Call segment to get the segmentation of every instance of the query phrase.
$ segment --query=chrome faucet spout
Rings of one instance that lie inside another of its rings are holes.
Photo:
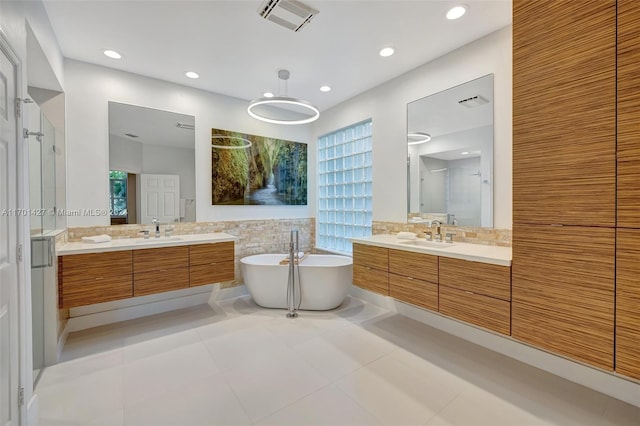
[[[153,218],[151,223],[155,225],[155,238],[160,238],[160,223],[158,219],[157,218]]]

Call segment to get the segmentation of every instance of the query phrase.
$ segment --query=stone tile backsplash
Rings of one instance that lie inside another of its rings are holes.
[[[512,231],[508,229],[502,229],[441,225],[441,231],[442,235],[448,232],[454,233],[454,241],[478,244],[511,247]],[[428,230],[428,223],[410,223],[373,221],[372,231],[374,235],[381,234],[396,234],[402,231],[413,232],[420,235],[424,235],[424,232]]]

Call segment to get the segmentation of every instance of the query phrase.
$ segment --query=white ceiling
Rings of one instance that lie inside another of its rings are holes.
[[[118,69],[247,100],[261,97],[265,90],[284,95],[276,73],[282,67],[291,71],[287,95],[311,101],[322,111],[511,23],[511,0],[464,0],[469,11],[458,21],[449,21],[443,16],[457,1],[409,0],[303,0],[319,12],[307,26],[297,33],[261,18],[257,12],[263,0],[212,0],[190,1],[160,0],[154,1],[44,0],[45,7],[65,57]],[[394,46],[396,54],[388,58],[379,57],[378,52],[383,46]],[[124,57],[116,61],[103,56],[104,48],[119,51]],[[198,72],[201,77],[195,81],[183,75],[189,70]],[[327,93],[320,92],[319,87],[326,83],[334,89]]]

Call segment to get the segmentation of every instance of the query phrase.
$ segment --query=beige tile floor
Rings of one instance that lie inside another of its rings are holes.
[[[295,320],[284,318],[285,311],[261,309],[246,296],[213,306],[205,305],[73,333],[64,348],[62,363],[45,369],[37,388],[40,426],[107,425],[436,425],[579,425],[583,426],[640,425],[640,409],[562,379],[355,298],[348,298],[339,309],[328,312],[304,312]]]

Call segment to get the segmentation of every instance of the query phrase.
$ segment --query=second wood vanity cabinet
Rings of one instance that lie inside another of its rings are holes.
[[[438,312],[438,256],[404,251],[401,250],[389,249],[389,295],[396,299]]]
[[[442,314],[456,318],[510,336],[511,326],[511,267],[496,265],[451,258],[439,257],[439,309]]]
[[[388,277],[389,255],[389,249],[367,245],[354,243],[353,246],[353,283],[361,288],[385,295],[389,295],[389,281]]]
[[[63,309],[92,304],[128,298],[133,297],[133,255],[131,250],[113,252],[81,254],[70,256],[62,256],[58,258],[58,283],[59,307]]]
[[[235,257],[233,240],[198,244],[100,252],[82,254],[64,255],[58,256],[58,271],[59,307],[63,309],[165,292],[233,280],[235,276]]]
[[[136,250],[133,251],[133,258],[134,296],[139,296],[181,289],[189,287],[189,246],[176,246],[172,247],[155,248]]]
[[[189,284],[191,287],[209,284],[216,282],[229,281],[234,279],[234,242],[222,242],[224,243],[205,244],[201,244],[189,246]]]

